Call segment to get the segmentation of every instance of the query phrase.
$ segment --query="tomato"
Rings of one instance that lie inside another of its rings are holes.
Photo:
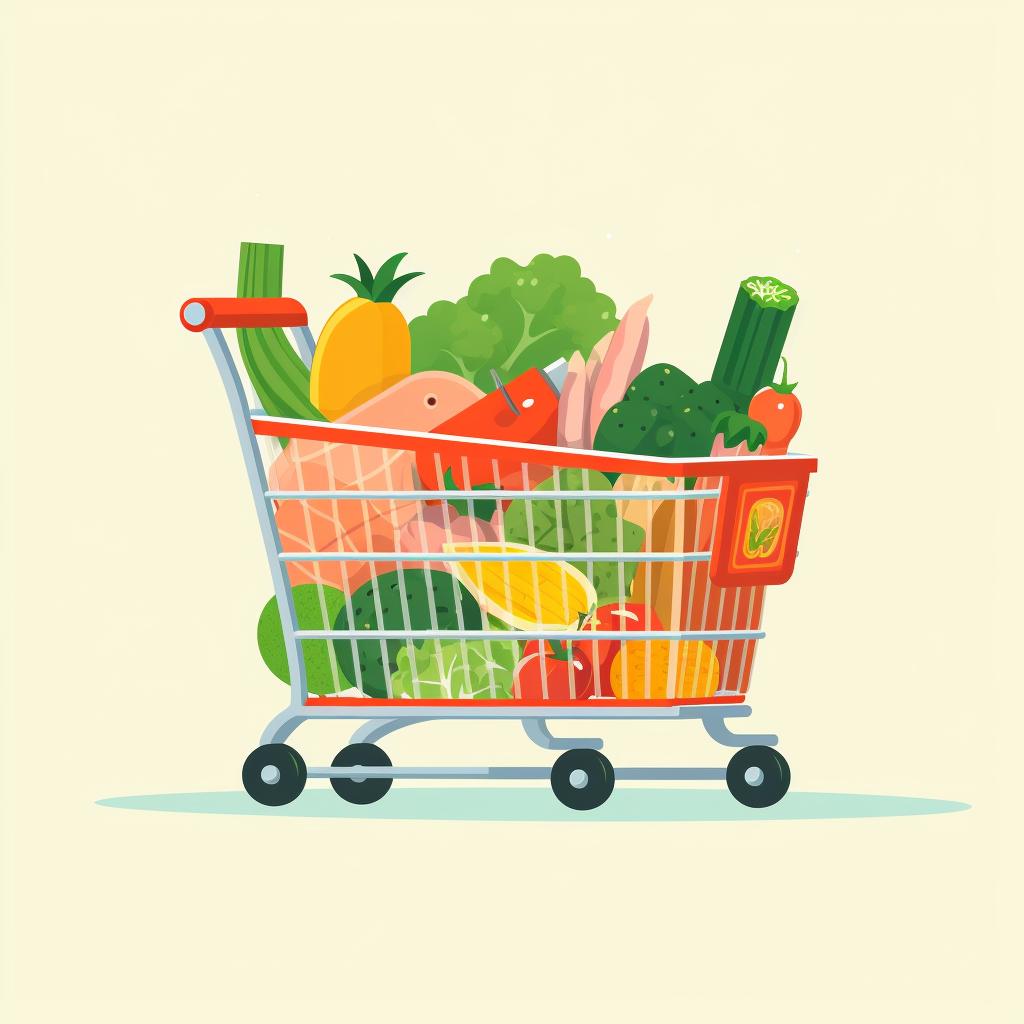
[[[800,401],[793,392],[797,383],[789,384],[787,379],[788,367],[786,359],[782,356],[783,368],[783,381],[779,384],[771,384],[757,392],[750,401],[748,415],[762,424],[768,433],[760,454],[767,455],[785,454],[801,423],[802,409]]]
[[[523,657],[518,664],[514,673],[513,690],[515,698],[537,703],[589,698],[593,693],[594,676],[590,657],[584,652],[580,643],[568,644],[569,657],[559,659],[550,641],[545,641],[545,651],[542,655],[539,641],[531,641],[526,644]]]
[[[626,603],[618,602],[600,606],[585,626],[584,630],[605,631],[643,631],[664,629],[653,609],[641,603]],[[621,640],[598,640],[594,642],[586,641],[583,646],[596,666],[596,685],[598,696],[612,696],[610,685],[611,666],[620,649]]]

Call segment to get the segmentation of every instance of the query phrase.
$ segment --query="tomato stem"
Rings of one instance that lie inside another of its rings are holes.
[[[569,648],[565,642],[557,639],[549,639],[548,644],[551,649],[553,658],[558,661],[568,661],[570,657],[570,652]]]
[[[780,357],[783,367],[783,375],[781,383],[773,383],[771,386],[774,391],[780,394],[791,394],[794,390],[798,382],[788,383],[788,363],[785,356]]]

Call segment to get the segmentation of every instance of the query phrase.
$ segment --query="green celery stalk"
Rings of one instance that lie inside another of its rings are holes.
[[[744,412],[755,393],[773,381],[799,297],[794,288],[772,277],[750,277],[741,282],[711,379],[722,388],[733,394]]]
[[[239,328],[237,332],[240,355],[255,392],[268,415],[291,418],[320,420],[326,419],[309,400],[309,371],[283,331],[278,328]],[[237,297],[281,297],[283,293],[283,245],[242,242],[240,249],[237,290]]]

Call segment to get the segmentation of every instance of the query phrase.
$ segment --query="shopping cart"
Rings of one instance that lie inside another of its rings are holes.
[[[252,406],[225,328],[289,328],[298,353],[308,366],[314,350],[304,307],[293,299],[192,298],[182,305],[181,322],[190,331],[203,333],[224,383],[248,473],[281,620],[290,686],[290,704],[270,721],[241,771],[245,790],[258,802],[277,807],[297,798],[309,778],[326,778],[344,800],[364,805],[383,798],[396,779],[547,779],[560,802],[583,811],[604,803],[618,779],[720,780],[746,806],[767,807],[784,797],[791,773],[771,734],[732,732],[729,722],[750,715],[746,699],[767,586],[782,584],[792,574],[808,480],[817,460],[803,456],[659,459],[339,423],[275,418]],[[517,720],[530,740],[559,757],[548,767],[396,766],[378,743],[401,728],[439,720]],[[699,720],[712,740],[736,750],[726,767],[612,767],[598,738],[553,736],[548,721]],[[651,615],[594,632],[586,618],[553,629],[542,612],[579,573],[621,602],[661,608],[664,622]],[[287,740],[300,724],[313,718],[363,721],[330,765],[310,768]],[[535,601],[537,624],[510,628],[497,606],[469,585],[497,565],[510,600]],[[532,641],[540,662],[541,695],[516,696],[494,650],[527,652]],[[569,690],[557,685],[559,641],[589,653],[593,677],[584,696],[571,672]],[[511,515],[525,523],[528,543],[515,548],[503,543]],[[304,585],[311,590],[314,622],[300,621],[293,595]],[[616,669],[601,671],[603,644],[622,645]],[[471,651],[485,670],[468,686]],[[544,585],[522,589],[522,572]],[[480,467],[486,467],[488,490],[480,490]],[[574,566],[551,577],[552,566]],[[460,668],[468,685],[455,685]]]

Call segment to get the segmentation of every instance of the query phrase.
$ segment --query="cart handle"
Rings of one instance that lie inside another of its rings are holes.
[[[291,298],[273,298],[198,297],[189,299],[181,306],[180,319],[182,324],[188,331],[197,332],[212,328],[270,328],[305,327],[308,323],[307,312],[300,302]]]

